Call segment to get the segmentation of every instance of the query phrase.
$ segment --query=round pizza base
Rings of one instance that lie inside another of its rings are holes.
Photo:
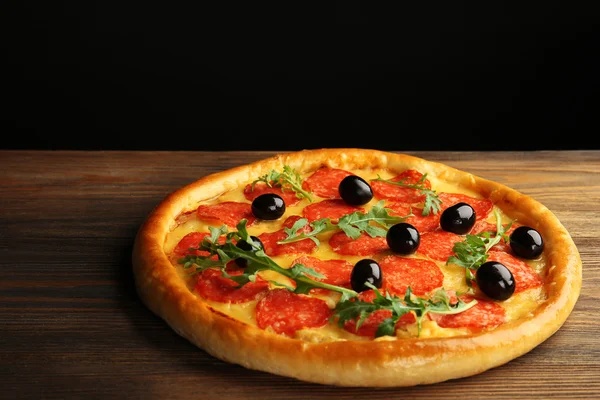
[[[539,202],[508,187],[442,164],[407,155],[368,149],[348,149],[306,150],[283,154],[207,176],[170,194],[154,209],[140,228],[135,241],[132,257],[136,286],[142,301],[180,335],[216,358],[252,369],[315,383],[344,386],[377,387],[393,387],[429,384],[474,375],[503,364],[530,351],[557,331],[572,311],[581,290],[581,259],[571,236],[553,213]],[[538,230],[544,238],[548,269],[544,279],[547,298],[528,318],[521,318],[487,332],[462,336],[421,339],[417,338],[363,341],[338,341],[313,343],[280,335],[245,324],[212,308],[190,291],[169,260],[163,248],[167,234],[176,226],[176,218],[181,214],[195,209],[201,201],[214,198],[225,192],[237,189],[271,170],[280,170],[287,164],[301,173],[314,171],[323,166],[345,169],[383,168],[399,173],[407,169],[416,169],[422,173],[476,192],[484,198],[488,198],[509,216]]]

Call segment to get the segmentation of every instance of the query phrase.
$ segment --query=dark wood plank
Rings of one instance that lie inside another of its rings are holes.
[[[315,385],[253,371],[214,359],[175,334],[170,328],[141,304],[134,290],[131,269],[131,246],[137,229],[151,209],[171,191],[208,174],[271,156],[274,152],[219,152],[13,151],[0,151],[0,267],[4,274],[0,284],[0,397],[8,399],[141,398],[265,399],[348,398],[392,399],[470,398],[485,399],[552,398],[600,398],[600,342],[596,334],[599,324],[600,238],[600,151],[479,152],[410,152],[421,157],[441,162],[510,186],[536,198],[553,211],[570,232],[582,255],[585,276],[581,296],[571,316],[557,333],[529,353],[507,364],[473,377],[428,386],[392,389],[342,388]]]

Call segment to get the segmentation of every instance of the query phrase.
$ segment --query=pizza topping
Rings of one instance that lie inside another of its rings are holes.
[[[293,191],[299,199],[305,198],[312,202],[312,198],[309,192],[303,189],[303,180],[300,174],[295,170],[289,166],[285,165],[282,172],[271,170],[266,174],[253,181],[251,185],[252,190],[258,182],[262,182],[269,187],[278,187],[285,191]]]
[[[243,193],[246,199],[251,202],[262,194],[271,193],[275,194],[281,197],[284,201],[287,206],[291,206],[295,205],[301,201],[301,197],[300,199],[293,190],[288,190],[284,191],[281,186],[269,186],[264,182],[254,182],[256,183],[249,184],[245,186]]]
[[[267,281],[263,280],[259,277],[254,282],[250,282],[241,286],[234,280],[224,277],[221,270],[211,268],[203,271],[199,274],[195,289],[201,297],[213,301],[227,303],[240,303],[250,301],[259,297],[269,290],[269,286]],[[240,274],[240,271],[232,274]]]
[[[495,302],[481,299],[476,299],[477,304],[463,312],[450,315],[432,314],[430,316],[440,327],[447,328],[467,328],[472,331],[480,331],[484,329],[491,329],[501,324],[506,320],[504,308]],[[475,300],[474,296],[466,295],[459,296],[459,301],[468,302]]]
[[[470,233],[474,235],[480,235],[488,231],[489,236],[495,236],[497,233],[497,224],[488,222],[489,221],[478,220],[474,225]],[[510,235],[519,225],[514,221],[509,224],[503,224],[505,234]]]
[[[386,310],[391,311],[391,316],[380,323],[375,333],[375,337],[394,335],[397,322],[404,316],[411,312],[415,312],[419,335],[421,328],[421,323],[424,316],[430,313],[437,314],[455,314],[464,312],[477,304],[477,300],[471,299],[468,303],[458,298],[456,303],[451,303],[449,294],[442,288],[434,292],[430,298],[422,298],[414,296],[409,286],[403,298],[387,293],[384,297],[378,289],[372,286],[376,297],[370,301],[365,301],[358,298],[349,299],[338,302],[334,311],[333,319],[337,320],[338,326],[343,327],[347,321],[355,320],[358,329],[368,317],[379,310]]]
[[[335,316],[341,328],[347,320],[357,319],[357,329],[369,315],[378,310],[388,310],[392,312],[391,317],[384,320],[377,329],[376,336],[393,334],[396,325],[402,316],[410,312],[414,312],[420,329],[422,317],[430,312],[437,313],[454,313],[461,312],[475,304],[475,301],[468,304],[460,301],[455,304],[450,304],[450,297],[442,288],[426,299],[414,296],[409,285],[402,299],[388,293],[384,296],[365,278],[364,285],[375,291],[376,297],[371,303],[355,299],[359,293],[355,290],[324,282],[329,278],[310,267],[312,259],[304,259],[309,266],[298,262],[289,268],[281,267],[260,249],[245,250],[234,244],[239,242],[254,243],[246,229],[246,221],[242,220],[237,226],[237,231],[230,233],[225,225],[220,228],[209,227],[212,237],[204,239],[198,249],[210,253],[205,256],[189,255],[179,262],[184,264],[185,269],[196,265],[196,273],[200,273],[203,279],[199,279],[199,292],[209,296],[217,289],[217,293],[227,293],[237,299],[231,290],[242,290],[249,285],[248,294],[243,291],[238,295],[240,299],[255,298],[260,295],[257,286],[250,283],[261,284],[262,280],[258,274],[262,270],[272,270],[294,281],[294,287],[270,290],[257,306],[257,320],[263,328],[269,326],[277,332],[292,333],[303,327],[320,326],[318,314],[323,318],[327,306],[327,319],[331,313],[325,302],[316,298],[294,295],[305,294],[316,288],[337,291],[342,295],[336,306]],[[247,259],[247,267],[234,272],[226,268],[227,264],[239,258]],[[294,305],[285,307],[285,312],[275,308],[288,303]],[[226,233],[224,244],[219,243],[219,238]],[[321,302],[318,307],[314,301]],[[218,255],[218,259],[214,259],[214,255]]]
[[[265,270],[274,271],[294,281],[295,286],[287,288],[299,294],[307,294],[311,289],[318,288],[336,291],[342,294],[341,300],[356,296],[357,292],[345,287],[338,286],[317,280],[327,278],[313,269],[302,264],[297,263],[290,268],[283,268],[274,261],[266,254],[266,250],[258,249],[245,250],[239,247],[235,243],[243,241],[250,243],[252,240],[246,228],[246,221],[242,220],[237,226],[237,231],[229,232],[226,226],[219,228],[209,227],[211,234],[210,240],[204,239],[198,249],[209,253],[205,256],[199,256],[189,255],[178,261],[187,269],[195,266],[195,273],[200,273],[210,268],[219,267],[224,277],[232,280],[241,286],[254,282],[258,279],[258,272]],[[227,263],[240,258],[247,260],[247,266],[237,274],[229,274],[226,269]],[[269,249],[268,240],[259,235],[265,249]],[[218,243],[221,235],[225,235],[225,244]],[[306,240],[314,248],[315,244],[311,240]],[[286,246],[298,245],[302,243],[295,243]],[[213,257],[218,254],[218,259]]]
[[[374,338],[376,337],[378,328],[386,320],[392,318],[392,311],[390,310],[383,309],[372,312],[358,327],[358,318],[351,320],[345,322],[343,328],[349,332],[361,336]],[[399,327],[409,325],[417,322],[413,312],[409,312],[400,317],[394,328],[394,330]],[[367,302],[371,302],[377,297],[371,288],[367,291],[361,292],[356,298]]]
[[[489,261],[495,261],[503,264],[508,269],[509,269],[514,278],[515,284],[515,294],[531,288],[541,286],[543,282],[542,278],[525,262],[510,254],[504,252],[494,251],[489,251]]]
[[[474,235],[480,235],[486,232],[488,236],[496,235],[497,225],[486,221],[480,220],[475,223],[475,224],[470,233]],[[504,241],[500,241],[489,249],[492,250],[511,252],[510,245]],[[505,230],[504,235],[510,235],[519,225],[513,222],[510,226],[508,224],[504,225]]]
[[[286,212],[286,205],[282,197],[273,193],[265,193],[255,198],[251,205],[252,213],[258,218],[264,220],[277,220]]]
[[[374,338],[377,337],[377,332],[380,325],[384,324],[385,320],[392,320],[392,311],[388,310],[376,310],[363,320],[360,326],[358,323],[359,317],[346,321],[343,326],[345,330],[356,335]],[[414,316],[412,313],[408,313],[399,318],[401,319],[408,316],[412,317],[414,320]],[[395,333],[396,328],[392,327],[394,333],[389,334],[392,335]]]
[[[258,251],[264,249],[264,245],[258,237],[254,236],[250,236],[250,242],[246,242],[245,240],[240,240],[235,244],[241,249],[247,251]],[[234,261],[239,267],[244,268],[247,266],[247,260],[243,258],[238,258]],[[220,237],[224,241],[224,237]]]
[[[383,274],[384,282],[384,286],[387,291],[393,294],[403,295],[409,286],[414,294],[419,295],[423,295],[443,286],[444,274],[435,262],[429,260],[391,255],[380,260],[381,269]]]
[[[357,262],[354,266],[351,273],[350,280],[352,289],[357,292],[362,292],[370,289],[369,285],[377,288],[381,288],[383,281],[381,266],[375,261],[371,259],[364,259]]]
[[[398,202],[411,203],[418,203],[423,202],[422,215],[426,216],[432,213],[437,214],[440,210],[441,200],[435,190],[432,190],[430,181],[426,179],[426,174],[422,174],[415,170],[407,170],[391,179],[387,180],[379,177],[373,180],[372,187],[377,197]]]
[[[463,267],[467,270],[476,269],[482,264],[487,261],[488,256],[488,252],[491,248],[502,240],[508,242],[508,237],[505,232],[510,228],[510,224],[505,226],[501,225],[501,218],[498,211],[495,209],[496,222],[496,232],[492,238],[492,232],[488,231],[475,235],[467,234],[463,241],[455,243],[453,250],[454,254],[448,259],[446,264],[452,263]]]
[[[439,194],[439,198],[441,201],[441,207],[442,211],[461,202],[469,204],[475,211],[477,220],[485,220],[493,208],[493,202],[489,199],[480,199],[460,193],[448,193],[444,192]]]
[[[494,261],[488,261],[480,266],[477,270],[476,275],[476,282],[478,287],[484,294],[492,299],[502,301],[511,297],[515,290],[515,280],[510,270],[502,263]]]
[[[468,203],[460,202],[447,208],[443,211],[440,217],[440,227],[445,231],[451,232],[462,235],[468,233],[473,227],[476,221],[476,211]]]
[[[527,259],[535,259],[544,251],[544,242],[540,233],[536,230],[527,226],[520,226],[514,230],[510,236],[510,247],[517,256]]]
[[[340,183],[345,177],[354,175],[350,172],[342,169],[323,167],[316,171],[304,181],[303,187],[320,197],[332,199],[340,199],[339,187]]]
[[[293,293],[286,289],[273,289],[256,304],[256,317],[257,325],[262,329],[270,328],[277,333],[293,336],[297,330],[305,328],[317,328],[326,325],[332,313],[326,302],[320,299],[303,295]]]
[[[418,230],[412,225],[405,222],[404,222],[391,226],[386,236],[386,241],[391,250],[398,254],[407,255],[413,254],[416,251],[420,244],[420,235]]]
[[[309,225],[311,229],[307,230],[308,219],[305,218],[297,221],[293,226],[285,230],[288,235],[288,237],[278,242],[279,244],[290,243],[308,238],[312,239],[317,245],[321,243],[316,236],[325,232],[341,230],[349,237],[357,240],[363,232],[372,237],[385,237],[387,233],[387,229],[397,223],[404,221],[406,217],[397,216],[393,216],[389,214],[388,210],[383,207],[383,201],[381,201],[373,206],[369,212],[365,213],[361,211],[357,211],[343,216],[334,224],[330,218],[324,218],[312,221]]]
[[[338,190],[341,197],[345,202],[351,205],[356,206],[367,204],[373,197],[373,192],[371,186],[361,177],[354,175],[349,175],[340,182]]]
[[[265,252],[268,256],[273,256],[285,254],[292,254],[311,253],[317,249],[317,244],[313,241],[308,239],[304,239],[291,243],[283,243],[283,241],[288,235],[287,230],[296,225],[302,218],[298,216],[290,216],[285,221],[282,229],[274,232],[264,232],[258,236],[263,243]],[[302,229],[310,229],[306,224]]]
[[[190,232],[183,237],[178,243],[173,250],[173,253],[178,256],[197,255],[195,256],[203,255],[205,256],[209,254],[208,252],[198,250],[198,248],[205,237],[210,237],[210,234],[205,232]],[[226,240],[222,237],[221,241],[223,244]]]
[[[225,202],[209,205],[201,205],[197,208],[196,213],[197,217],[202,220],[208,220],[210,221],[217,220],[228,226],[235,226],[243,219],[247,219],[247,225],[250,225],[255,222],[256,218],[252,211],[251,205],[252,204],[232,201]]]
[[[469,287],[472,287],[472,283],[476,278],[473,272],[477,270],[480,266],[488,260],[489,255],[488,253],[490,249],[501,241],[508,242],[508,236],[505,232],[510,228],[510,224],[503,226],[501,222],[501,217],[498,210],[494,210],[496,221],[496,233],[493,238],[489,231],[476,235],[467,234],[463,241],[457,241],[453,246],[452,250],[454,254],[447,258],[446,264],[455,264],[465,268],[466,282]]]
[[[364,209],[347,204],[346,202],[340,199],[328,199],[306,206],[303,210],[303,214],[308,220],[310,222],[321,219],[328,218],[331,222],[335,223],[343,216],[357,212],[363,213]]]
[[[416,252],[437,261],[445,261],[454,256],[454,248],[455,244],[460,242],[465,238],[452,232],[448,232],[441,230],[423,233],[420,238],[420,245]]]
[[[421,234],[435,230],[439,228],[440,215],[431,213],[428,215],[423,215],[423,212],[422,208],[414,207],[411,204],[394,202],[385,205],[386,209],[390,210],[390,215],[394,216],[399,215],[406,216],[405,222],[409,223],[415,227],[419,232]]]
[[[334,252],[341,255],[362,256],[369,256],[389,250],[386,239],[385,237],[372,237],[363,232],[356,240],[349,236],[344,232],[338,232],[331,236],[329,240],[329,244]]]
[[[322,260],[318,258],[310,256],[301,256],[292,262],[292,266],[299,264],[312,269],[323,276],[323,278],[314,277],[313,279],[333,285],[350,288],[351,274],[353,267],[351,263],[345,260],[335,259]],[[311,290],[311,293],[320,291],[323,289],[318,288]]]

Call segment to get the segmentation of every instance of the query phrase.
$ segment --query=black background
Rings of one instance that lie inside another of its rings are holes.
[[[0,115],[3,148],[75,149],[276,150],[327,147],[360,147],[399,150],[515,150],[600,148],[597,143],[599,81],[598,42],[599,14],[590,7],[594,2],[535,3],[523,2],[440,2],[276,2],[131,2],[125,1],[31,2],[24,0],[3,2],[0,22],[3,82]]]

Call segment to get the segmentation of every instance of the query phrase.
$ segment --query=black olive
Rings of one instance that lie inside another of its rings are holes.
[[[540,233],[536,230],[527,226],[520,226],[514,230],[510,236],[510,247],[517,256],[528,259],[535,259],[544,251],[544,242]]]
[[[387,243],[391,250],[398,254],[409,255],[416,251],[420,244],[420,235],[417,229],[413,225],[403,222],[394,225],[389,229],[386,238]]]
[[[369,283],[378,288],[381,288],[383,281],[381,268],[377,262],[371,259],[362,259],[355,264],[351,273],[351,288],[357,292],[360,292],[371,289],[365,285],[365,283]]]
[[[286,212],[286,206],[284,200],[279,195],[271,193],[265,193],[255,198],[252,203],[252,213],[258,218],[264,220],[275,220],[281,217]]]
[[[444,210],[440,218],[440,227],[445,231],[446,231],[458,234],[467,234],[472,228],[476,221],[476,213],[472,206],[464,202],[460,202],[452,206],[451,206]]]
[[[476,283],[480,290],[491,299],[503,301],[511,297],[515,290],[515,281],[513,276],[509,269],[501,263],[493,261],[489,261],[481,265],[476,272]]]
[[[339,185],[338,190],[341,197],[348,204],[355,206],[363,205],[369,202],[373,197],[373,192],[371,186],[361,177],[353,175],[349,175],[342,180]]]
[[[243,250],[247,251],[252,250],[257,251],[254,246],[253,248],[249,243],[244,240],[241,240],[236,243],[236,246]],[[259,249],[264,249],[264,246],[262,242],[258,237],[254,236],[250,236],[250,237],[255,244],[256,245],[258,245]],[[236,264],[242,268],[245,268],[247,265],[247,260],[243,258],[237,258],[235,261]]]

